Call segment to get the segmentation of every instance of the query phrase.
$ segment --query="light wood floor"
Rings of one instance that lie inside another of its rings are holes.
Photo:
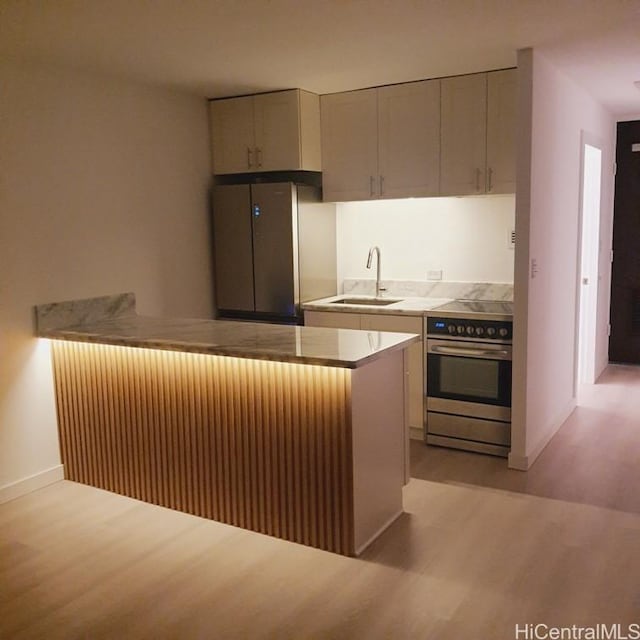
[[[580,625],[640,622],[640,475],[640,368],[610,367],[599,385],[584,391],[579,408],[527,474],[507,470],[505,460],[412,444],[413,478],[405,490],[405,514],[359,559],[351,559],[248,532],[65,481],[0,506],[0,639],[217,639],[236,638],[357,639],[394,638],[486,640],[515,638],[515,624]]]
[[[587,385],[579,390],[578,407],[541,454],[528,473],[505,469],[504,460],[490,456],[474,456],[473,460],[464,452],[433,447],[424,448],[417,442],[412,451],[411,471],[413,477],[431,481],[498,489],[565,501],[603,507],[640,514],[640,367],[617,365],[608,367],[596,385]]]

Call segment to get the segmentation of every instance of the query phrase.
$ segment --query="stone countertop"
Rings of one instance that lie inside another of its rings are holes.
[[[420,339],[416,334],[322,328],[247,322],[194,319],[173,319],[137,315],[129,311],[99,320],[94,315],[78,324],[47,326],[46,319],[39,318],[37,333],[39,337],[72,341],[226,356],[347,368],[358,368],[392,351],[403,349]],[[50,314],[53,305],[41,305]],[[72,301],[77,306],[84,301]]]
[[[302,308],[309,311],[325,311],[355,313],[422,316],[426,312],[452,301],[454,298],[435,298],[410,296],[406,297],[387,295],[382,297],[399,301],[386,305],[350,304],[335,302],[344,299],[366,299],[372,296],[342,294],[334,296],[303,303]]]

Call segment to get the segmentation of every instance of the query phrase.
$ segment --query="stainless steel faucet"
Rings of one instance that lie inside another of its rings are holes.
[[[372,259],[375,252],[377,256],[376,271],[376,297],[380,297],[383,291],[387,289],[381,286],[381,254],[380,250],[378,246],[372,246],[369,251],[366,266],[367,270],[371,268]]]

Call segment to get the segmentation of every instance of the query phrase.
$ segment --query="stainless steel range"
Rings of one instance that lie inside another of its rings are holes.
[[[425,349],[426,383],[425,437],[426,443],[502,456],[508,456],[511,439],[512,302],[458,300],[444,305],[428,313],[425,319],[426,344]]]

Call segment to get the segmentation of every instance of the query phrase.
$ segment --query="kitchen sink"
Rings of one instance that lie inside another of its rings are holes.
[[[343,298],[332,302],[331,304],[360,305],[369,306],[386,306],[403,300],[401,299],[393,298],[360,297],[356,298]]]

